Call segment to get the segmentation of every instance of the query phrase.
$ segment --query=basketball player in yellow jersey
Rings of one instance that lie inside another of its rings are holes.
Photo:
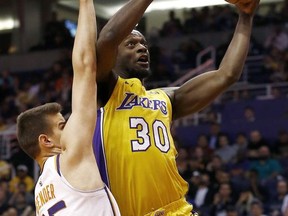
[[[101,31],[97,45],[98,61],[97,83],[101,108],[98,114],[97,128],[102,130],[96,130],[94,138],[94,151],[100,153],[96,157],[102,177],[113,193],[118,204],[122,215],[127,216],[160,215],[192,215],[192,206],[186,200],[187,184],[180,176],[177,170],[175,159],[177,153],[170,132],[171,120],[197,112],[209,104],[240,77],[248,51],[254,13],[260,0],[240,0],[235,3],[240,14],[233,38],[218,70],[205,73],[189,81],[178,88],[171,88],[146,91],[142,81],[150,74],[149,65],[150,61],[148,48],[144,36],[138,31],[132,30],[152,0],[131,0],[111,18]]]
[[[94,146],[99,150],[100,145],[104,149],[106,158],[106,167],[108,172],[104,179],[114,193],[118,195],[117,200],[118,205],[124,207],[120,210],[122,215],[143,215],[157,209],[170,203],[174,203],[178,206],[184,205],[180,211],[189,215],[192,209],[191,205],[186,206],[184,197],[187,191],[187,183],[182,179],[178,173],[175,161],[176,150],[169,130],[172,119],[172,108],[170,100],[166,93],[159,89],[158,90],[146,91],[139,79],[123,79],[119,77],[114,90],[109,100],[100,113],[97,128],[102,126],[102,139],[95,139]],[[105,160],[99,163],[105,165]],[[116,143],[112,147],[111,143]],[[175,210],[175,206],[170,206]],[[97,155],[96,158],[101,157]]]

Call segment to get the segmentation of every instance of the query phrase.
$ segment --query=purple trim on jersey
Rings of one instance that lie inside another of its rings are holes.
[[[112,200],[111,199],[110,195],[106,186],[104,186],[105,191],[109,200],[113,213],[113,215],[116,215]]]
[[[93,146],[94,154],[96,158],[97,164],[103,181],[109,188],[109,182],[107,172],[106,161],[103,148],[102,136],[103,118],[103,108],[100,109],[102,110],[97,110],[97,121],[93,139]]]
[[[59,153],[56,157],[56,161],[57,171],[60,176],[61,176],[60,167],[60,155]]]
[[[49,215],[53,215],[53,216],[59,211],[67,207],[66,206],[66,205],[64,201],[62,200],[58,202],[48,209],[48,211]]]

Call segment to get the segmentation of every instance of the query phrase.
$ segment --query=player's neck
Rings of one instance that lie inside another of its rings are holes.
[[[40,156],[35,159],[38,164],[40,170],[40,174],[42,172],[46,161],[47,161],[48,157],[42,157]]]

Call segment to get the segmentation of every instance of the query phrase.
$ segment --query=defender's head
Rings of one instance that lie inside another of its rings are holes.
[[[17,118],[17,138],[20,146],[31,158],[36,159],[44,151],[48,154],[52,154],[56,152],[61,152],[61,148],[60,143],[61,133],[65,125],[65,120],[60,112],[62,108],[60,104],[56,103],[49,103],[30,109],[20,114]]]

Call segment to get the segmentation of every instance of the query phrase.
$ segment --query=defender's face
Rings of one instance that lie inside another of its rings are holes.
[[[52,128],[52,135],[50,135],[50,137],[55,146],[61,148],[60,142],[62,133],[65,126],[66,122],[64,118],[61,113],[59,113],[56,115],[51,116],[50,120]]]
[[[120,44],[118,48],[117,65],[120,66],[121,70],[128,73],[128,77],[126,78],[130,78],[134,77],[142,79],[150,75],[150,57],[148,49],[147,42],[143,35],[140,32],[133,30],[131,34]]]

